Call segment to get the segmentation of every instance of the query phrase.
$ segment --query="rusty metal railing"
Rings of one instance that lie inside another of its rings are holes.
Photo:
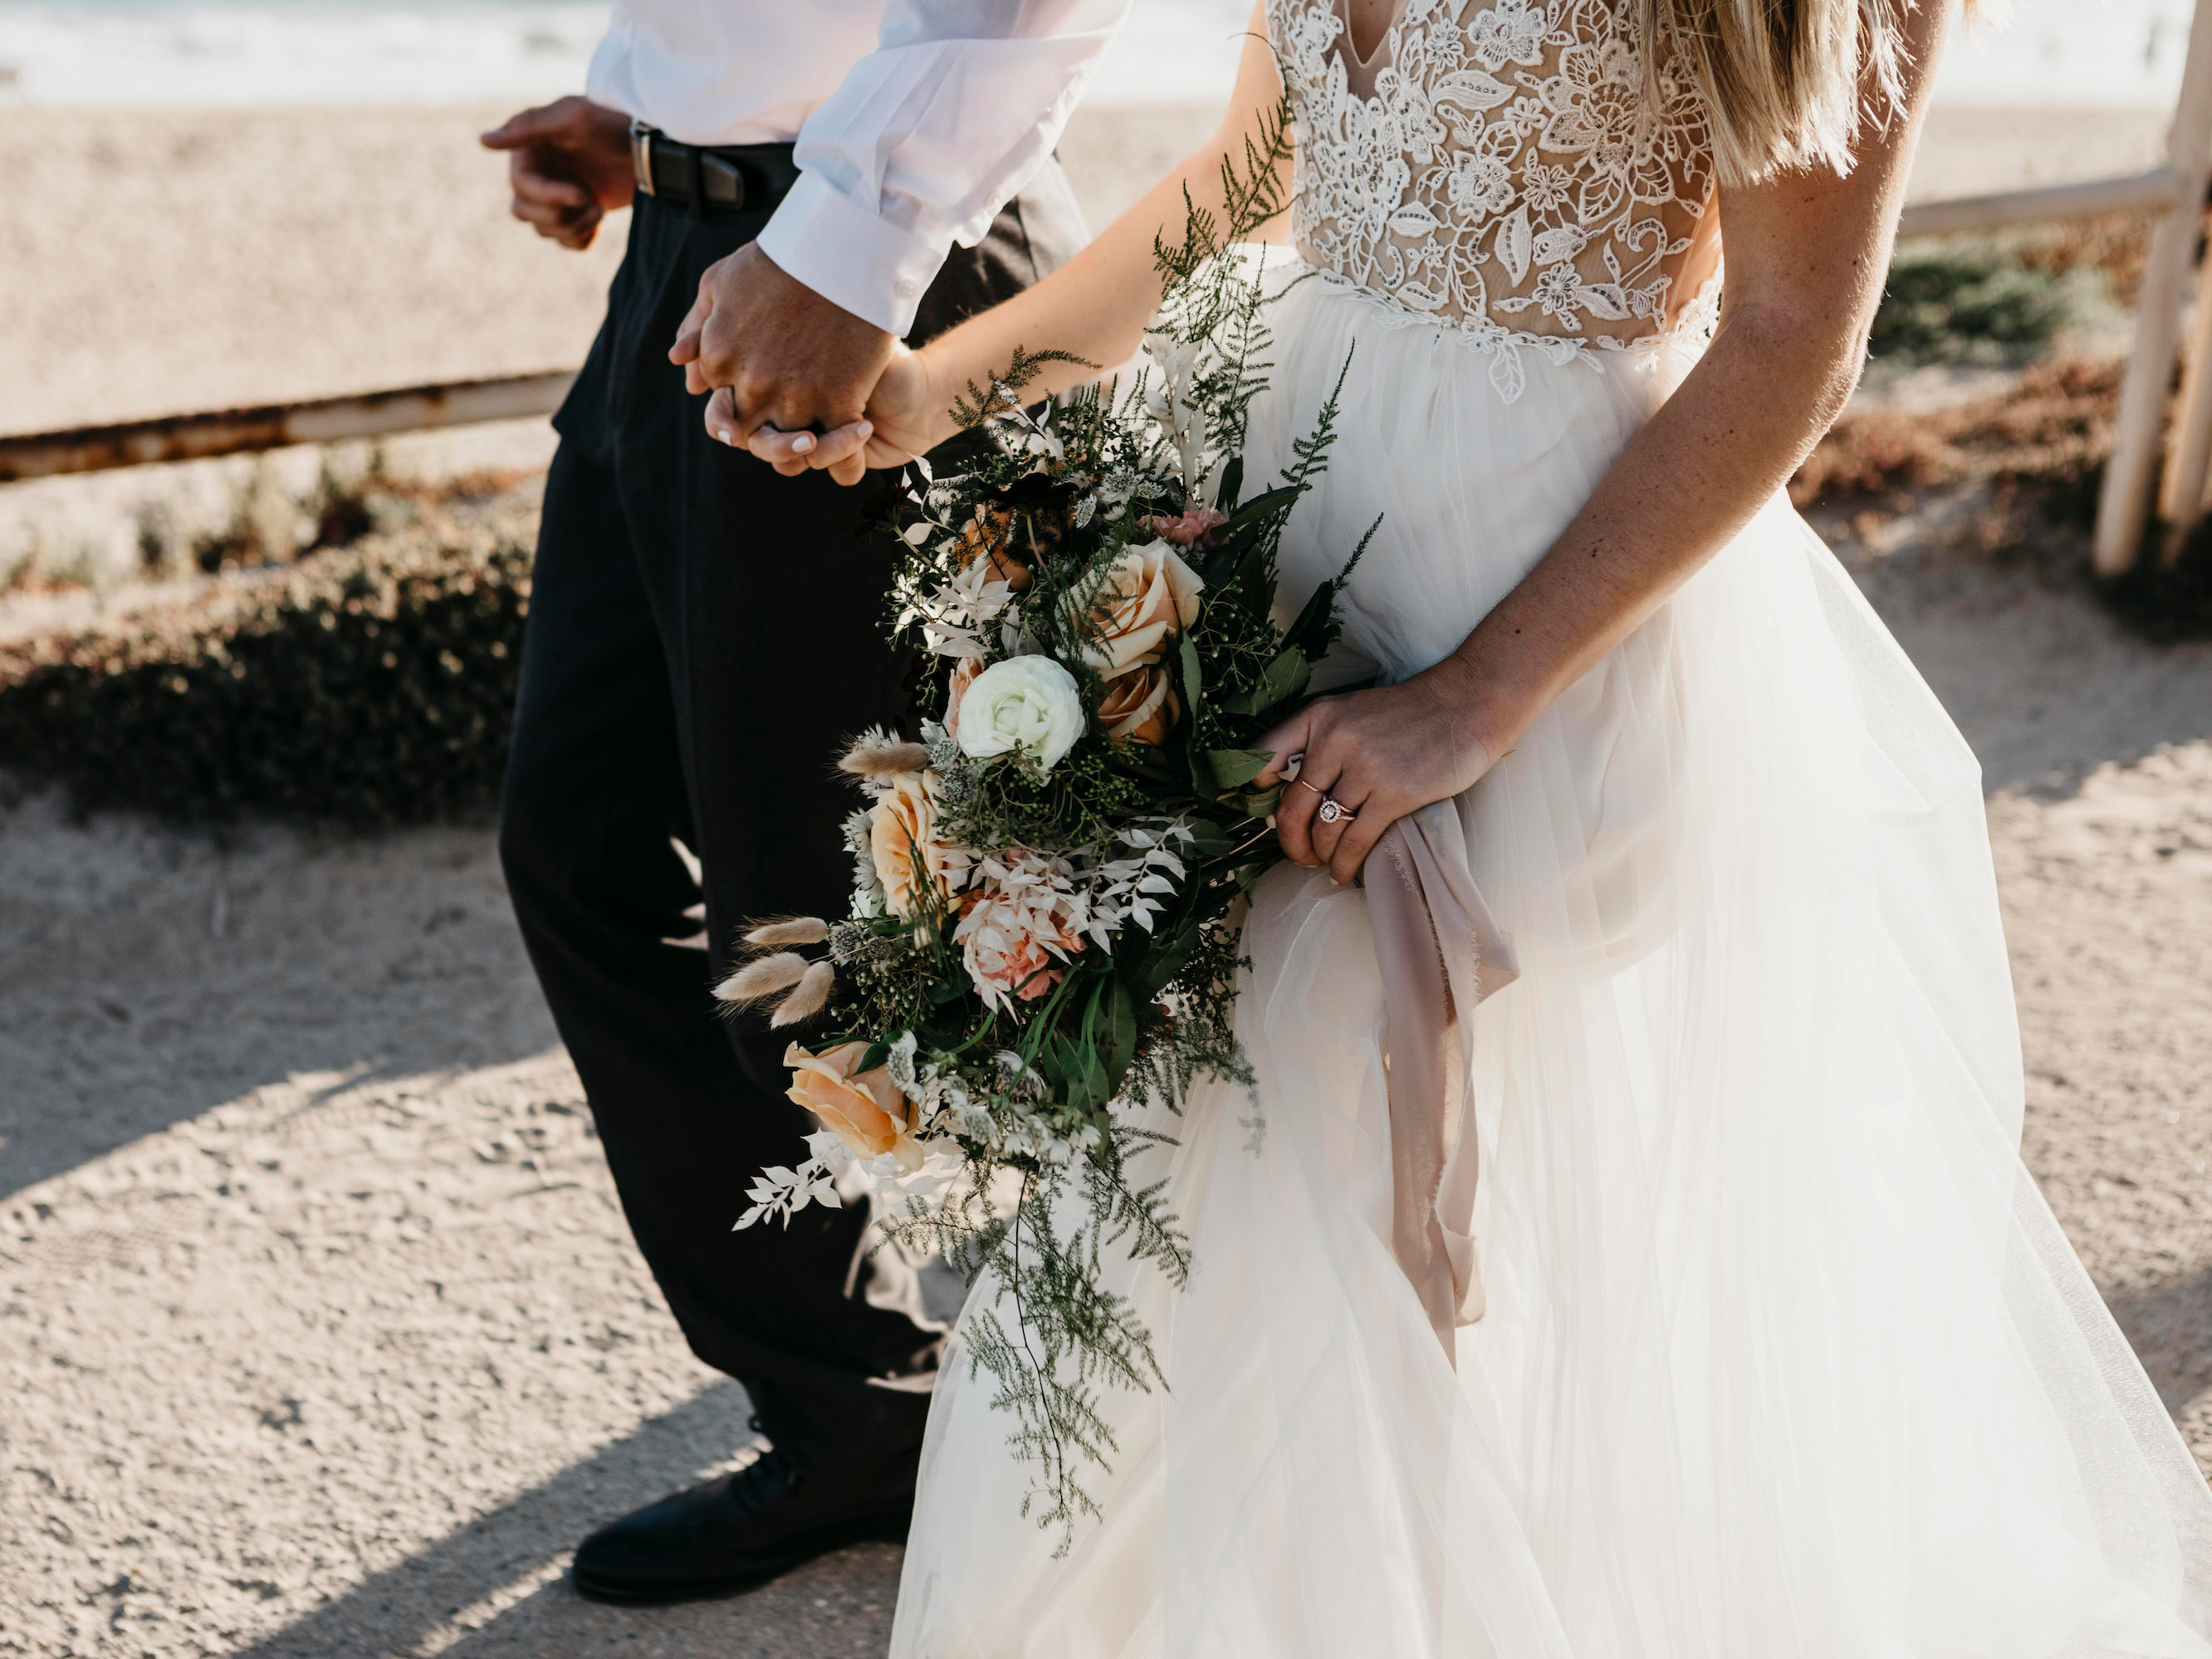
[[[572,369],[410,388],[356,396],[166,417],[36,434],[0,437],[0,483],[149,464],[197,459],[289,447],[501,420],[545,416],[556,410],[574,375]]]

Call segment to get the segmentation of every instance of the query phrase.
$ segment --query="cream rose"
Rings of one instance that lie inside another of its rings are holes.
[[[886,907],[893,915],[909,921],[923,910],[931,898],[941,902],[957,884],[951,853],[937,837],[935,817],[938,780],[933,771],[898,774],[870,811],[870,852],[877,877],[884,890]]]
[[[1090,639],[1084,647],[1085,660],[1108,680],[1160,659],[1166,639],[1195,622],[1203,582],[1165,539],[1125,550],[1109,568],[1084,623]]]
[[[1079,687],[1072,674],[1058,662],[1041,654],[1006,659],[978,673],[962,695],[957,718],[957,742],[964,753],[980,759],[1021,750],[1030,752],[1047,769],[1056,764],[1085,732],[1086,720]]]
[[[1097,713],[1109,736],[1118,740],[1155,745],[1163,742],[1181,713],[1168,668],[1162,663],[1137,668],[1108,682]]]
[[[793,1071],[788,1097],[813,1113],[858,1158],[871,1159],[890,1152],[908,1172],[921,1169],[925,1154],[913,1137],[915,1109],[882,1066],[855,1076],[852,1071],[866,1052],[867,1044],[851,1041],[817,1055],[793,1042],[786,1051],[785,1064]]]

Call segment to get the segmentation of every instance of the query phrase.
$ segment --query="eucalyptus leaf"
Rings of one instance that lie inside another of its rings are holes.
[[[1273,759],[1273,751],[1265,750],[1231,749],[1208,751],[1206,760],[1219,789],[1225,793],[1249,781],[1267,768]]]

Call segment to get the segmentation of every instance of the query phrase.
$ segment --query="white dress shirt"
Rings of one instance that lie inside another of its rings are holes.
[[[785,270],[842,307],[900,336],[910,330],[918,302],[955,240],[972,246],[1050,154],[1090,71],[1128,12],[1128,0],[615,0],[611,28],[592,58],[586,88],[592,100],[646,120],[680,142],[710,145],[795,141],[800,179],[757,239],[762,250]]]

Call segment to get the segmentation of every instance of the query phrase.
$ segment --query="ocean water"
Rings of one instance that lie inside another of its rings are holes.
[[[577,89],[607,9],[589,0],[0,0],[0,100],[16,105],[246,105],[540,100]],[[2154,106],[2171,102],[2179,87],[2191,0],[2012,0],[2008,22],[1981,26],[1951,51],[1939,80],[1939,99],[1960,103]],[[1091,98],[1113,103],[1208,100],[1227,94],[1250,0],[1136,0],[1131,23],[1096,76]]]

